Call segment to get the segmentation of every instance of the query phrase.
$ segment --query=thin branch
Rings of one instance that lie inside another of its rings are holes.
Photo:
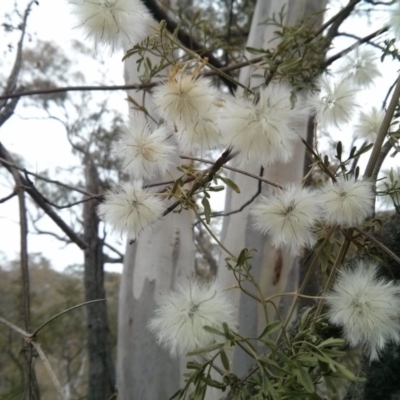
[[[111,250],[115,253],[120,257],[122,257],[125,255],[122,253],[114,247],[111,245],[105,242],[103,242],[103,245]]]
[[[17,189],[14,189],[12,193],[9,195],[1,199],[0,200],[0,204],[3,203],[7,202],[9,200],[17,195],[18,191]]]
[[[358,41],[361,41],[363,38],[360,37],[352,34],[346,33],[342,32],[344,33],[338,33],[337,36],[341,36],[348,37],[354,39]],[[385,49],[384,47],[377,44],[373,42],[369,41],[366,42],[369,46],[370,45],[383,51]]]
[[[1,317],[0,318],[0,322],[8,327],[18,333],[25,338],[30,338],[31,336],[31,334],[23,330],[17,326],[13,324],[7,320]]]
[[[392,120],[395,110],[397,106],[400,95],[400,79],[398,79],[391,99],[386,112],[382,123],[380,128],[369,160],[364,174],[364,177],[368,178],[372,177],[375,168],[379,159],[384,140],[386,136]]]
[[[241,207],[235,210],[225,213],[219,212],[221,213],[213,213],[210,215],[211,219],[213,217],[226,217],[234,214],[239,213],[252,203],[253,203],[256,198],[261,194],[262,188],[262,182],[260,179],[258,183],[258,188],[256,192],[249,200],[244,203],[243,203]],[[260,172],[260,177],[264,176],[263,175],[264,169],[262,166]]]
[[[329,20],[325,24],[324,23],[314,36],[317,36],[323,32],[327,27],[331,25],[331,26],[326,36],[332,40],[337,34],[338,30],[341,25],[347,18],[353,10],[357,4],[361,2],[361,0],[350,0],[348,4]]]
[[[13,163],[8,161],[5,159],[0,157],[0,162],[3,164],[7,165],[12,168],[14,168],[22,172],[26,175],[29,175],[46,182],[49,183],[55,184],[70,190],[78,192],[86,196],[101,196],[89,193],[79,188],[68,185],[62,182],[57,180],[53,180],[44,176],[30,171]]]
[[[98,302],[104,302],[107,300],[105,299],[96,299],[94,300],[88,301],[74,306],[67,309],[55,315],[39,326],[29,337],[35,338],[40,331],[47,325],[59,317],[71,311],[76,309],[87,305],[90,304]]]
[[[67,400],[63,393],[62,387],[61,386],[53,370],[52,369],[50,364],[44,352],[39,343],[38,343],[34,341],[29,342],[34,346],[49,375],[53,383],[56,388],[58,393],[62,400]]]
[[[180,27],[178,23],[170,18],[167,12],[166,12],[159,6],[155,0],[144,0],[144,4],[148,7],[151,12],[156,20],[160,22],[162,20],[166,21],[167,28],[171,33],[174,32],[176,33],[179,40],[184,46],[200,55],[203,58],[207,58],[209,65],[215,68],[220,69],[224,66],[219,59],[214,56],[212,52],[204,48],[204,46],[196,41],[193,37]],[[227,86],[232,93],[236,90],[236,85],[228,79],[221,77],[223,81]]]
[[[372,39],[380,35],[388,30],[389,28],[390,27],[386,26],[382,28],[381,28],[370,34],[362,38],[347,48],[341,51],[327,59],[324,63],[324,69],[342,57],[354,50],[362,44],[368,42]]]
[[[235,155],[231,153],[231,149],[226,149],[221,155],[215,162],[207,162],[213,164],[211,168],[210,168],[205,176],[194,184],[190,190],[187,195],[189,197],[198,189],[211,181],[216,173],[222,168],[224,164],[230,160]],[[166,216],[176,208],[181,202],[178,200],[172,204],[163,212],[162,216]],[[192,177],[188,177],[192,180],[195,179]],[[184,158],[182,155],[180,158]],[[129,242],[132,243],[134,242]]]
[[[23,45],[26,32],[27,24],[27,20],[33,5],[39,3],[35,0],[32,0],[27,6],[24,13],[20,27],[21,31],[21,35],[17,47],[17,51],[15,61],[11,72],[6,84],[4,93],[6,97],[5,98],[1,97],[0,100],[5,100],[0,103],[0,126],[4,124],[10,117],[13,113],[18,103],[19,98],[16,98],[12,101],[7,104],[7,100],[11,98],[7,96],[9,95],[14,91],[15,91],[22,64],[22,59]]]
[[[386,253],[394,260],[400,265],[400,258],[392,251],[383,244],[378,240],[368,233],[358,228],[354,228],[356,231],[360,233],[366,237],[384,252]]]
[[[227,169],[247,176],[263,182],[278,188],[280,189],[284,189],[284,187],[274,182],[257,175],[248,172],[232,167],[224,165],[221,165],[221,168]],[[188,159],[205,163],[210,164],[214,164],[214,162],[200,158],[188,156],[180,156],[181,159]]]
[[[35,202],[56,224],[69,238],[83,250],[87,247],[83,241],[62,219],[46,202],[40,192],[32,185],[27,181],[25,177],[18,173],[19,178],[25,188],[25,190]],[[10,163],[14,164],[13,160],[5,147],[0,143],[0,158],[0,163],[6,167],[11,174],[16,173],[15,169],[4,163],[1,159],[3,159]]]

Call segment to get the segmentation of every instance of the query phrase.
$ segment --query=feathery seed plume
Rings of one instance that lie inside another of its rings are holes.
[[[110,191],[105,194],[105,201],[98,206],[98,214],[117,231],[121,232],[126,232],[135,238],[147,227],[155,223],[162,215],[165,208],[161,199],[153,194],[142,188],[142,181],[137,180],[132,183],[126,183],[122,185],[114,192]]]
[[[340,73],[345,74],[346,78],[353,81],[357,86],[368,87],[371,85],[376,77],[381,76],[381,74],[376,63],[377,57],[373,51],[364,49],[361,49],[357,47],[357,49],[346,56],[341,67],[338,71]]]
[[[334,83],[325,76],[322,76],[319,80],[320,93],[316,93],[309,98],[309,105],[314,112],[317,119],[322,125],[329,125],[333,124],[339,126],[340,124],[349,122],[353,115],[354,108],[356,107],[355,100],[355,90],[351,82],[347,79]]]
[[[152,132],[150,127],[142,113],[137,113],[131,120],[130,127],[124,129],[117,143],[113,146],[113,150],[123,160],[123,169],[136,179],[145,178],[153,178],[157,173],[164,174],[171,162],[171,157],[175,154],[176,150],[174,146],[167,144],[167,128],[163,125]]]
[[[360,112],[358,124],[354,126],[354,134],[359,137],[371,142],[375,141],[380,128],[382,124],[385,113],[381,111],[374,107],[368,113]]]
[[[270,235],[272,242],[275,247],[281,247],[286,246],[292,254],[299,254],[301,248],[305,247],[310,248],[315,244],[316,240],[314,229],[321,216],[318,196],[313,192],[308,189],[300,187],[296,185],[291,185],[285,190],[280,190],[276,193],[261,198],[260,202],[254,206],[251,212],[254,218],[255,227],[262,232]]]
[[[260,91],[260,101],[256,104],[251,100],[238,97],[227,98],[221,112],[220,125],[224,145],[230,146],[239,153],[236,159],[241,163],[257,160],[265,166],[278,161],[286,163],[291,159],[293,151],[293,143],[297,136],[294,127],[294,122],[307,118],[308,111],[299,107],[292,107],[291,100],[291,86],[282,84],[271,84]]]
[[[374,194],[371,182],[360,180],[355,181],[354,179],[347,180],[341,177],[335,182],[328,182],[321,190],[320,198],[323,209],[323,216],[327,223],[331,225],[337,225],[343,227],[353,227],[362,224],[367,217],[372,213]]]
[[[151,15],[145,5],[139,0],[70,0],[69,2],[73,7],[73,12],[78,18],[79,24],[86,32],[88,37],[94,40],[96,47],[100,43],[104,43],[110,45],[114,49],[123,45],[134,45],[144,40],[149,34],[152,21]]]
[[[344,336],[351,346],[362,346],[371,361],[378,359],[380,350],[381,352],[389,342],[398,343],[400,340],[400,287],[392,282],[378,276],[378,267],[375,263],[358,261],[354,267],[339,271],[339,276],[330,293],[326,294],[326,301],[328,308],[327,317],[332,324],[342,327]]]
[[[163,84],[155,88],[153,94],[153,101],[160,114],[167,123],[172,121],[175,125],[182,124],[195,124],[200,115],[206,115],[216,98],[216,91],[212,86],[211,80],[200,76],[196,78],[194,75],[187,75],[179,73],[172,76]]]
[[[227,293],[220,289],[215,281],[211,283],[203,283],[194,279],[188,279],[179,283],[177,290],[166,295],[161,299],[155,312],[156,316],[150,321],[149,326],[150,330],[155,333],[158,343],[170,351],[172,356],[183,355],[197,348],[204,347],[220,340],[224,340],[222,336],[217,336],[203,329],[204,326],[210,326],[216,329],[222,330],[222,323],[225,322],[230,326],[234,325],[234,308],[228,297]]]

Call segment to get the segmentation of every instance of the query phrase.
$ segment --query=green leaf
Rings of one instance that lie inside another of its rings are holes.
[[[282,324],[280,321],[275,321],[265,327],[263,331],[260,335],[259,338],[261,338],[274,332],[281,328]]]
[[[205,197],[203,197],[202,202],[203,208],[204,206],[204,211],[205,215],[206,223],[209,224],[211,219],[211,208],[208,199]]]
[[[345,340],[340,338],[329,338],[321,343],[316,347],[321,348],[329,346],[342,346],[345,342]]]
[[[299,383],[310,393],[314,393],[315,389],[311,378],[308,372],[299,365],[297,369],[294,372],[297,378]]]
[[[231,189],[237,193],[240,193],[240,190],[238,186],[231,180],[225,177],[219,175],[219,179],[220,179]]]
[[[220,356],[222,364],[226,371],[230,371],[230,365],[229,360],[227,356],[225,351],[221,349]]]
[[[204,347],[196,349],[186,354],[189,356],[196,355],[204,353],[207,353],[212,351],[217,350],[222,348],[224,344],[222,343],[218,343]]]
[[[224,190],[225,188],[224,186],[220,185],[218,186],[212,186],[208,187],[208,190],[212,192],[219,192]]]
[[[210,333],[220,336],[225,336],[224,333],[210,326],[203,326],[203,329]]]
[[[174,194],[177,192],[179,186],[182,186],[183,182],[182,181],[182,177],[180,178],[178,178],[175,182],[172,188],[171,193]]]
[[[366,379],[364,378],[355,376],[355,375],[342,365],[338,363],[335,363],[339,373],[348,380],[353,381],[365,381]]]

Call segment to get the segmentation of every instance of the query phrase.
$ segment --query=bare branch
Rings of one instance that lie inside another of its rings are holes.
[[[43,198],[40,192],[32,185],[21,174],[17,173],[15,169],[4,163],[1,159],[5,160],[9,163],[14,164],[13,160],[8,152],[4,146],[0,142],[0,163],[6,167],[11,174],[17,174],[20,180],[26,191],[40,208],[44,211],[69,238],[83,250],[87,247],[83,241],[62,219],[47,203]]]
[[[262,177],[262,176],[255,175],[245,171],[232,167],[224,165],[221,165],[220,168],[228,169],[229,170],[245,175],[263,182],[278,188],[283,189],[284,189],[284,187],[274,182]],[[180,156],[181,159],[188,159],[201,162],[210,164],[214,164],[214,162],[200,158],[188,156]]]
[[[5,89],[4,94],[8,95],[15,91],[17,84],[18,79],[22,64],[22,58],[23,44],[25,36],[27,25],[27,20],[33,5],[34,4],[38,4],[36,0],[31,0],[28,4],[25,10],[20,27],[21,31],[21,35],[17,47],[17,52],[14,64],[11,72],[8,78]],[[16,107],[18,102],[18,97],[13,101],[7,103],[8,97],[0,99],[5,101],[0,103],[0,126],[4,124],[4,122],[8,120],[13,113]]]
[[[7,202],[9,200],[17,195],[18,191],[17,189],[14,189],[12,193],[9,195],[1,199],[0,200],[0,204],[3,203]]]
[[[380,35],[388,30],[389,28],[390,27],[386,26],[382,28],[381,28],[370,34],[362,38],[356,42],[352,45],[336,54],[327,59],[324,64],[324,68],[328,67],[331,64],[347,54],[354,50],[362,44],[368,42],[372,39]]]
[[[94,303],[99,302],[104,302],[107,300],[105,299],[94,299],[96,300],[87,301],[74,306],[67,309],[55,315],[42,324],[31,334],[30,335],[31,338],[35,338],[40,331],[47,325],[51,322],[63,315],[78,308]]]
[[[78,192],[86,196],[92,196],[90,197],[101,196],[99,195],[92,194],[87,192],[82,189],[69,185],[57,180],[53,180],[51,179],[30,171],[13,163],[8,161],[5,159],[0,157],[0,161],[4,166],[4,164],[10,166],[8,167],[14,168],[22,172],[26,175],[29,175],[46,182],[49,183],[55,184],[62,187],[66,188],[70,190]]]
[[[53,383],[56,388],[59,395],[62,400],[67,400],[63,393],[62,387],[61,386],[53,370],[52,369],[50,364],[44,352],[39,343],[38,343],[34,341],[29,342],[34,346],[48,373]]]

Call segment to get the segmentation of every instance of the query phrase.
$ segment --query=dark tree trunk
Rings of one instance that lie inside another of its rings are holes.
[[[87,340],[89,363],[89,369],[88,400],[108,400],[113,393],[115,386],[115,372],[111,352],[106,302],[104,301],[91,304],[86,307],[87,311],[87,317],[88,335]],[[84,255],[84,276],[85,300],[105,299],[106,295],[104,285],[104,275],[103,244],[98,234],[99,219],[96,212],[97,201],[92,200],[84,203],[83,216],[84,240],[87,245]],[[99,193],[99,181],[97,169],[88,155],[85,159],[85,172],[86,190],[91,193]]]

